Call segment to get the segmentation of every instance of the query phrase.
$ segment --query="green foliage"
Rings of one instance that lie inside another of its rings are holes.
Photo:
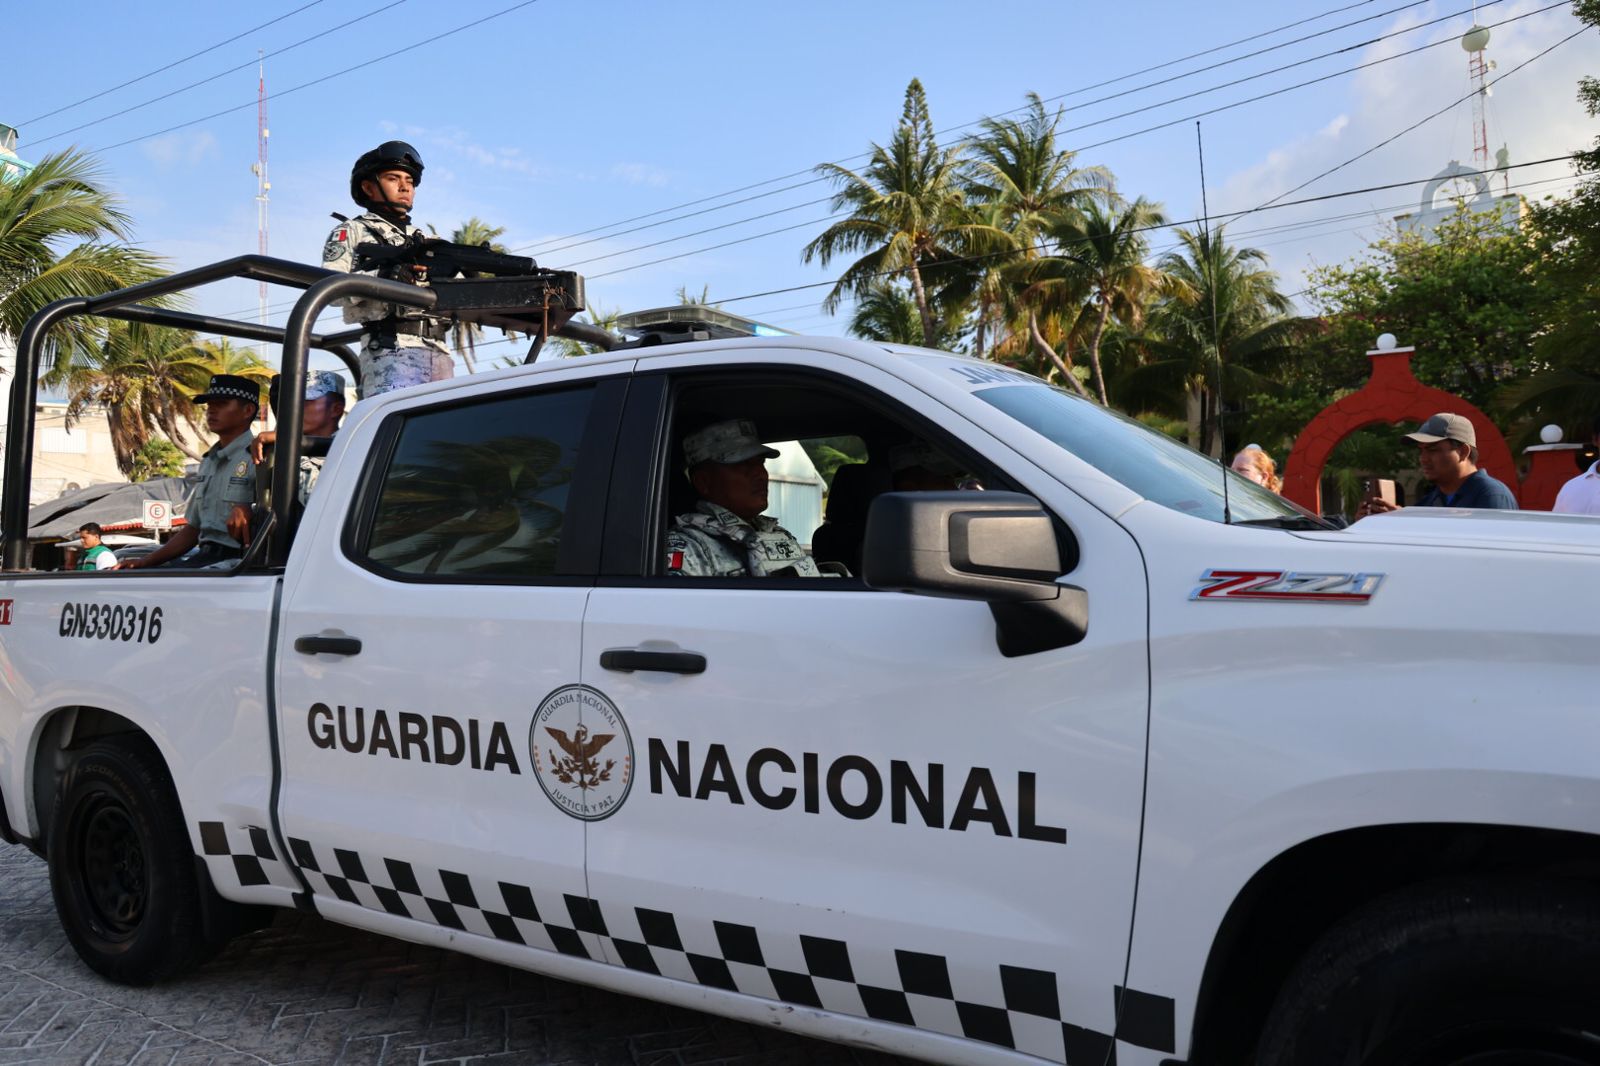
[[[849,211],[848,217],[832,225],[802,249],[803,261],[819,260],[825,266],[836,257],[863,252],[845,271],[823,302],[824,309],[834,311],[847,296],[865,294],[878,279],[899,273],[908,278],[926,337],[938,334],[928,286],[939,279],[937,269],[941,264],[1014,246],[1009,235],[969,213],[962,181],[962,145],[945,147],[938,144],[922,85],[914,78],[907,88],[902,117],[888,146],[873,145],[867,167],[859,173],[829,162],[815,169],[838,186],[830,205],[835,213]]]
[[[505,233],[505,227],[494,227],[474,216],[464,222],[451,233],[449,240],[455,243],[483,247],[500,254],[508,254],[507,246],[497,240]],[[476,323],[457,320],[452,323],[449,337],[451,346],[462,358],[468,372],[476,372],[476,348],[484,336],[482,327]],[[506,336],[515,338],[516,334],[506,330]]]
[[[130,482],[141,482],[160,477],[182,477],[184,466],[184,456],[174,444],[162,438],[150,438],[135,453],[128,475]]]
[[[800,442],[814,466],[830,488],[835,474],[840,466],[867,462],[867,453],[865,443],[859,437],[845,436],[804,440]]]
[[[1343,384],[1356,385],[1366,377],[1364,352],[1386,331],[1418,350],[1412,364],[1419,380],[1457,394],[1480,407],[1490,406],[1500,386],[1528,375],[1535,368],[1534,343],[1549,321],[1552,293],[1540,280],[1550,240],[1536,224],[1508,234],[1497,216],[1460,211],[1437,228],[1433,240],[1408,232],[1377,240],[1363,260],[1313,271],[1311,299],[1326,321],[1329,343],[1346,370]]]
[[[1567,441],[1588,441],[1593,420],[1600,412],[1600,136],[1591,148],[1577,153],[1577,169],[1588,177],[1566,200],[1534,206],[1531,220],[1549,238],[1548,258],[1538,282],[1549,298],[1547,323],[1534,342],[1534,376],[1504,388],[1499,397],[1505,411],[1515,419],[1513,444],[1534,443],[1538,427],[1552,422],[1563,426]],[[1600,79],[1585,77],[1579,81],[1578,97],[1592,117],[1600,117]],[[1572,9],[1581,20],[1592,26],[1600,26],[1600,0],[1576,0]]]
[[[32,315],[50,303],[72,296],[92,296],[156,278],[162,273],[162,260],[130,244],[131,220],[103,182],[97,163],[84,153],[70,150],[45,156],[30,172],[0,184],[0,333],[15,338]],[[85,316],[72,316],[52,329],[43,356],[46,363],[95,346],[104,333],[99,321]]]

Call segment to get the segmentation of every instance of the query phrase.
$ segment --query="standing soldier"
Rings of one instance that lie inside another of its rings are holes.
[[[366,242],[400,246],[423,231],[411,222],[414,191],[420,183],[424,166],[417,151],[406,142],[390,141],[360,156],[351,171],[350,190],[353,200],[367,211],[351,219],[340,221],[330,235],[323,250],[323,267],[350,273],[356,269],[356,249]],[[442,342],[449,329],[446,320],[415,308],[352,297],[344,301],[344,321],[366,324],[366,339],[359,358],[362,396],[372,396],[400,388],[451,378],[454,372],[452,356]],[[398,280],[426,285],[426,267],[402,267]]]

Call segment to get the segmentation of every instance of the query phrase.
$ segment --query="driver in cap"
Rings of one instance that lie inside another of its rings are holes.
[[[682,443],[689,476],[699,500],[692,511],[675,517],[666,539],[666,568],[670,575],[728,577],[821,576],[818,567],[796,538],[773,518],[762,513],[768,505],[768,477],[764,462],[780,453],[762,443],[751,421],[730,419],[686,435]]]
[[[420,184],[424,167],[417,150],[403,141],[389,141],[358,157],[350,176],[350,195],[366,212],[349,219],[334,214],[339,221],[324,244],[322,267],[347,273],[355,270],[356,250],[362,244],[375,243],[399,246],[424,233],[411,219],[415,190]],[[453,359],[443,343],[448,331],[448,320],[411,307],[357,298],[344,299],[344,321],[366,325],[366,338],[359,357],[362,397],[368,397],[396,389],[453,377]],[[413,268],[408,279],[420,285],[427,284],[425,268]]]

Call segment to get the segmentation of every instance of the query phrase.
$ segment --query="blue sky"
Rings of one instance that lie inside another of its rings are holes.
[[[172,0],[161,5],[27,4],[8,13],[7,87],[0,121],[19,126],[23,159],[74,144],[96,153],[136,221],[137,239],[182,269],[256,249],[256,52],[289,49],[266,60],[271,136],[271,254],[315,262],[335,211],[355,213],[345,188],[353,157],[390,136],[411,140],[428,164],[415,217],[446,232],[471,215],[507,227],[506,243],[588,276],[591,304],[632,309],[671,303],[678,285],[722,299],[827,280],[831,272],[801,262],[800,248],[827,225],[826,184],[802,184],[816,162],[848,159],[891,134],[910,77],[924,81],[937,128],[954,128],[1020,106],[1030,90],[1068,107],[1066,144],[1085,147],[1078,162],[1110,166],[1123,194],[1161,201],[1173,219],[1200,212],[1193,121],[1095,146],[1099,142],[1328,74],[1327,80],[1203,119],[1212,212],[1248,210],[1371,147],[1468,92],[1466,54],[1451,40],[1472,24],[1471,0],[1232,0],[1101,5],[1017,0],[995,3],[633,3],[496,0],[275,0],[247,6]],[[1577,76],[1600,71],[1600,42],[1591,30],[1533,61],[1496,87],[1488,109],[1491,147],[1507,143],[1514,163],[1565,155],[1598,131],[1574,100]],[[1257,214],[1233,224],[1236,241],[1264,248],[1291,292],[1309,265],[1350,259],[1418,196],[1417,186]],[[1306,188],[1299,197],[1425,177],[1473,152],[1467,104]],[[1481,24],[1528,16],[1494,30],[1488,53],[1503,74],[1580,28],[1565,5],[1537,14],[1550,0],[1478,0]],[[825,287],[728,303],[729,309],[804,332],[843,333],[844,321],[819,312]],[[255,286],[231,281],[200,292],[199,309],[255,316]],[[1566,164],[1512,171],[1535,197],[1571,187]],[[1305,19],[1303,25],[1088,92],[1083,88]],[[204,49],[205,54],[78,106],[51,112]],[[1146,84],[1270,47],[1270,52],[1152,88]],[[1250,76],[1346,47],[1352,50],[1259,78]],[[394,51],[401,54],[303,88],[294,88]],[[1387,58],[1434,41],[1444,44],[1410,56]],[[731,196],[727,191],[799,173]]]

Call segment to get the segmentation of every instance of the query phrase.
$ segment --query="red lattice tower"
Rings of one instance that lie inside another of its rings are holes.
[[[259,66],[258,79],[258,160],[252,168],[258,179],[258,188],[256,198],[258,210],[258,252],[265,256],[269,250],[268,229],[268,219],[270,184],[268,173],[268,152],[267,95],[264,87],[264,63]],[[258,285],[259,321],[265,326],[268,316],[268,285],[263,281]]]
[[[1488,93],[1488,76],[1491,66],[1486,57],[1486,48],[1491,35],[1487,28],[1475,25],[1461,39],[1462,46],[1468,53],[1469,79],[1472,85],[1472,114],[1475,167],[1482,173],[1488,174],[1490,162],[1486,122],[1486,104]]]

